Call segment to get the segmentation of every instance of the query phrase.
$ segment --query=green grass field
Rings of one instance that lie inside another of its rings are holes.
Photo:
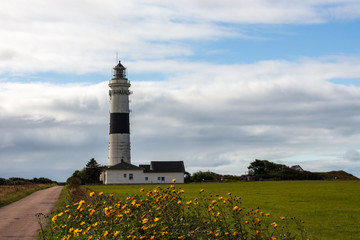
[[[250,210],[250,209],[259,207],[261,211],[270,213],[275,217],[291,217],[295,216],[305,221],[307,230],[311,236],[320,239],[360,239],[360,181],[271,181],[267,182],[245,182],[182,184],[178,184],[177,187],[185,189],[185,199],[191,199],[199,195],[199,189],[204,189],[208,194],[225,196],[229,192],[241,197],[243,206]],[[158,185],[91,185],[87,186],[97,192],[104,192],[104,194],[113,194],[124,197],[135,193],[139,193],[139,189],[143,187],[147,190],[152,189]]]

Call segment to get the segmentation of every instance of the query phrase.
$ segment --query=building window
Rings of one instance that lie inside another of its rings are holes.
[[[161,177],[161,181],[165,181],[165,177]]]
[[[162,178],[158,177],[158,181],[160,181],[160,179]]]
[[[126,172],[123,176],[124,176],[125,179],[127,176]]]
[[[129,174],[129,180],[133,180],[133,174]]]
[[[145,177],[145,181],[148,181],[148,177]]]

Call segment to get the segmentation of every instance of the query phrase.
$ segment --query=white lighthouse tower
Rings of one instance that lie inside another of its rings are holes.
[[[110,90],[109,89],[110,101],[110,121],[109,144],[109,167],[110,167],[122,162],[131,163],[130,152],[130,141],[129,102],[129,95],[132,93],[128,90],[131,85],[126,76],[126,69],[119,60],[119,64],[114,67],[114,72],[113,77],[109,84]]]

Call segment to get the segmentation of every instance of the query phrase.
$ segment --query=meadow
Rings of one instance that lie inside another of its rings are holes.
[[[1,207],[16,201],[25,197],[36,191],[47,188],[54,185],[46,184],[23,184],[25,185],[20,185],[0,186],[0,207]]]
[[[271,213],[272,217],[276,218],[285,217],[289,218],[294,217],[305,221],[305,227],[307,231],[313,239],[360,239],[360,181],[270,181],[268,182],[245,182],[177,184],[176,187],[184,190],[183,197],[185,201],[193,199],[199,196],[199,190],[204,188],[204,193],[210,194],[214,197],[218,196],[225,196],[230,192],[234,195],[240,196],[242,205],[249,210],[258,208],[262,211]],[[88,185],[87,187],[96,192],[102,192],[105,194],[113,194],[119,197],[125,197],[139,193],[139,189],[144,188],[145,191],[150,191],[158,185]]]

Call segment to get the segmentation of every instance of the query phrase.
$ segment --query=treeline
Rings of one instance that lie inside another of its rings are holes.
[[[228,181],[246,181],[283,180],[359,180],[358,178],[344,171],[319,172],[315,172],[305,171],[300,168],[294,169],[290,167],[283,164],[279,164],[271,162],[267,160],[261,160],[257,159],[251,163],[248,167],[248,174],[239,176],[233,175],[221,175],[210,171],[206,172],[199,171],[195,173],[187,179],[187,182],[191,182]]]
[[[2,178],[0,178],[0,185],[17,185],[36,184],[57,184],[57,182],[47,178],[43,177],[38,178],[34,177],[33,179],[28,179],[17,177],[12,177],[8,179]]]
[[[307,171],[301,170],[296,170],[282,164],[278,164],[271,162],[267,160],[260,160],[256,159],[256,160],[252,162],[248,168],[250,180],[254,181],[265,180],[325,180],[321,175]]]

